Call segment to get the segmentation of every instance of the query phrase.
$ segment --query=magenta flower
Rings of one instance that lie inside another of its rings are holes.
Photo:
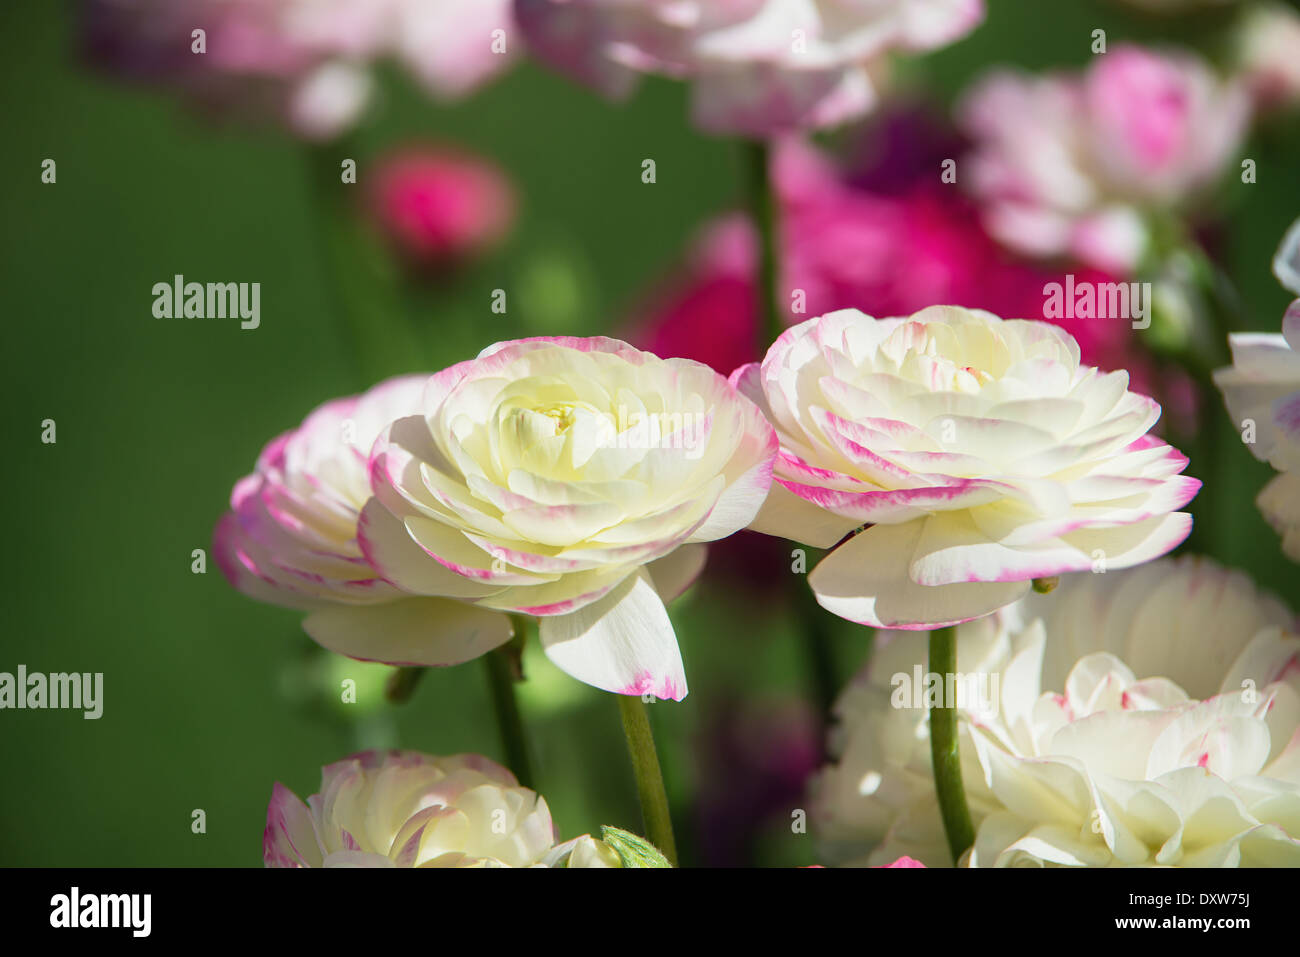
[[[412,265],[422,268],[441,268],[461,263],[487,250],[505,237],[513,223],[516,197],[506,176],[488,160],[462,152],[423,146],[398,150],[380,159],[367,178],[370,217],[397,252]]]

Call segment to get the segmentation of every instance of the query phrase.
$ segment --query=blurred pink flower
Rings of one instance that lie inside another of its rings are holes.
[[[925,869],[925,865],[919,861],[907,856],[902,856],[889,864],[875,866],[879,868],[918,868]]]
[[[414,146],[392,152],[381,158],[368,178],[367,205],[369,215],[392,246],[411,264],[420,268],[438,268],[463,262],[493,246],[507,234],[514,222],[515,194],[504,174],[488,160],[459,151],[436,147]]]
[[[465,95],[509,64],[513,51],[506,46],[512,23],[508,0],[323,0],[84,0],[80,10],[80,37],[84,55],[95,66],[128,79],[178,89],[206,109],[280,121],[296,134],[308,139],[328,139],[345,131],[359,119],[372,97],[371,63],[384,58],[398,58],[436,97],[449,98]]]
[[[515,0],[515,13],[534,53],[552,66],[611,97],[627,97],[643,72],[665,75],[691,82],[693,118],[697,126],[712,133],[764,137],[783,131],[837,125],[865,113],[875,102],[873,76],[884,56],[894,50],[932,50],[962,38],[983,20],[983,0],[622,0]]]
[[[981,202],[989,231],[1010,247],[1035,256],[1067,256],[1125,275],[1134,269],[1148,246],[1147,214],[1176,208],[1212,185],[1232,159],[1246,130],[1250,109],[1244,89],[1234,81],[1220,81],[1202,61],[1187,53],[1162,53],[1126,45],[1099,56],[1082,75],[1051,74],[1035,78],[1008,71],[996,71],[969,90],[958,110],[962,124],[976,144],[959,175]]]

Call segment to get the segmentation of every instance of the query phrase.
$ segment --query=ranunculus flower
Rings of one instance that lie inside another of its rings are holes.
[[[322,768],[321,790],[304,802],[277,782],[268,809],[263,851],[266,867],[620,867],[619,858],[612,848],[587,836],[557,845],[550,811],[543,797],[520,785],[509,770],[484,757],[472,754],[435,757],[411,751],[366,751]]]
[[[539,338],[500,343],[432,377],[413,413],[394,422],[377,440],[370,462],[374,500],[362,511],[359,534],[362,551],[384,578],[410,593],[465,598],[486,609],[538,616],[544,651],[558,667],[580,680],[609,691],[680,699],[688,692],[681,657],[664,602],[684,589],[703,566],[704,543],[730,535],[750,524],[768,491],[777,438],[756,407],[709,367],[685,359],[663,360],[611,338]]]
[[[1218,80],[1206,65],[1188,53],[1159,53],[1135,46],[1121,46],[1097,57],[1082,76],[1053,74],[1034,78],[1006,71],[994,72],[969,91],[959,108],[962,124],[975,141],[974,153],[959,166],[967,171],[962,178],[984,205],[988,227],[1001,241],[1025,253],[1046,256],[1068,254],[1098,267],[1123,273],[1131,271],[1148,247],[1147,214],[1177,208],[1214,183],[1234,156],[1246,130],[1250,109],[1246,92],[1238,83]]]
[[[1127,572],[1067,576],[1053,593],[1033,596],[990,617],[959,626],[957,638],[959,733],[963,780],[977,833],[968,866],[1300,866],[1300,842],[1294,826],[1300,810],[1300,644],[1291,612],[1245,577],[1203,558],[1164,559]],[[923,644],[902,634],[884,636],[868,669],[852,682],[836,706],[841,724],[831,742],[836,761],[814,783],[811,819],[825,861],[846,864],[882,864],[905,854],[932,866],[951,866],[931,772]]]
[[[371,445],[384,427],[417,407],[429,376],[417,375],[389,379],[360,396],[332,400],[312,412],[299,427],[274,438],[261,453],[254,472],[234,485],[230,511],[219,520],[214,535],[214,557],[225,576],[238,590],[258,600],[309,612],[302,626],[322,646],[352,657],[395,664],[450,665],[481,655],[509,639],[513,631],[504,616],[452,600],[408,595],[377,574],[364,557],[357,539],[357,522],[370,494],[367,465]]]
[[[920,629],[938,627],[985,615],[1025,595],[1033,579],[1097,567],[1116,569],[1151,560],[1178,545],[1190,531],[1191,517],[1175,510],[1193,498],[1201,483],[1179,474],[1188,462],[1178,451],[1146,434],[1161,413],[1157,402],[1127,390],[1128,376],[1080,365],[1077,343],[1057,326],[954,307],[930,307],[908,318],[875,319],[849,309],[805,322],[784,332],[761,363],[741,367],[731,377],[742,392],[755,400],[776,428],[782,446],[774,471],[775,485],[752,528],[819,547],[837,546],[808,576],[820,605],[848,620],[878,627]]]
[[[354,125],[369,103],[373,86],[370,68],[378,59],[399,58],[436,97],[449,98],[465,95],[511,62],[508,33],[513,24],[508,0],[248,0],[85,0],[80,9],[81,44],[90,62],[116,75],[180,90],[207,108],[274,117],[304,139],[330,139]],[[193,52],[193,30],[204,30],[204,52]],[[506,53],[494,49],[494,41],[505,38]]]
[[[881,58],[892,50],[925,51],[946,45],[968,34],[984,18],[983,0],[695,0],[516,0],[515,11],[533,53],[554,67],[610,96],[627,96],[640,73],[656,73],[686,80],[691,84],[693,120],[700,128],[715,133],[765,137],[784,130],[818,128],[842,123],[866,112],[874,102],[872,74]]]
[[[513,191],[504,174],[488,160],[457,150],[419,146],[399,150],[380,158],[367,178],[370,216],[388,240],[406,260],[417,267],[436,268],[457,264],[485,251],[504,237],[513,222],[515,201]]]
[[[1234,333],[1229,336],[1234,365],[1216,371],[1213,379],[1224,395],[1227,408],[1252,454],[1282,472],[1265,486],[1256,501],[1267,520],[1282,537],[1283,552],[1294,561],[1300,562],[1300,298],[1287,307],[1282,334]],[[1300,230],[1293,230],[1291,235],[1300,237]]]

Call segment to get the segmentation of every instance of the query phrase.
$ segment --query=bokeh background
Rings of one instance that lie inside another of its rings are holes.
[[[323,148],[305,145],[280,132],[200,117],[163,92],[142,91],[95,74],[78,61],[74,4],[29,1],[0,6],[4,135],[0,283],[4,296],[6,534],[0,670],[104,672],[104,717],[88,722],[76,711],[0,711],[0,865],[257,866],[271,785],[278,779],[304,797],[316,789],[320,766],[366,745],[398,745],[438,753],[475,751],[503,759],[479,663],[431,672],[407,705],[386,705],[380,691],[386,670],[327,655],[303,636],[295,613],[256,604],[230,589],[209,557],[206,575],[191,573],[191,550],[210,549],[211,528],[264,442],[327,398],[360,390],[384,371],[435,369],[471,356],[489,342],[526,335],[615,333],[671,273],[703,220],[742,204],[742,161],[735,144],[696,133],[686,122],[686,90],[668,81],[649,81],[627,105],[615,106],[526,61],[463,104],[434,105],[397,70],[382,73],[380,102],[353,135]],[[692,691],[684,702],[651,705],[686,864],[807,864],[816,860],[810,837],[791,830],[802,778],[818,761],[817,688],[790,609],[779,599],[791,572],[789,548],[758,542],[718,550],[706,579],[673,608]],[[404,297],[401,348],[362,362],[342,311],[387,266],[348,219],[354,215],[340,189],[322,190],[344,156],[366,160],[394,144],[424,139],[461,145],[493,159],[511,178],[520,200],[518,220],[505,245],[469,266],[413,290],[385,273]],[[988,20],[965,41],[903,68],[903,77],[942,109],[974,75],[999,62],[1033,69],[1086,64],[1091,29],[1106,28],[1110,41],[1182,42],[1214,57],[1224,38],[1222,17],[1147,18],[1117,4],[1077,0],[991,0]],[[539,781],[564,836],[640,823],[614,700],[557,672],[532,646],[521,694]],[[1233,189],[1214,253],[1239,290],[1250,327],[1274,331],[1288,298],[1268,269],[1275,246],[1300,207],[1300,129],[1284,121],[1256,130],[1244,154],[1258,160],[1258,183]],[[1208,548],[1285,596],[1296,577],[1252,502],[1271,472],[1230,440],[1188,470],[1211,486]],[[151,287],[179,272],[199,281],[260,281],[262,327],[242,332],[235,323],[154,319]],[[834,682],[845,682],[869,652],[869,633],[827,616]],[[490,311],[494,288],[510,290],[507,314]],[[358,703],[339,702],[342,679],[358,681]],[[41,444],[40,422],[57,420],[57,444]],[[40,182],[42,159],[57,160],[57,184]],[[641,161],[656,159],[657,183],[641,183]],[[207,833],[191,832],[192,810],[205,810]]]

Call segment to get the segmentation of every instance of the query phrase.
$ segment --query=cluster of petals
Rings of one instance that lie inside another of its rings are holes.
[[[849,620],[877,627],[912,629],[940,627],[986,615],[1024,596],[1035,580],[1080,570],[1124,568],[1154,559],[1178,545],[1190,532],[1191,516],[1178,510],[1197,493],[1200,481],[1180,475],[1188,459],[1148,433],[1161,412],[1154,400],[1129,391],[1126,372],[1105,373],[1080,363],[1078,345],[1062,328],[1043,322],[1001,319],[986,312],[936,305],[906,318],[876,319],[849,309],[805,322],[784,332],[762,361],[736,369],[732,381],[758,404],[776,429],[780,443],[772,490],[752,528],[831,551],[810,574],[809,582],[821,606]]]
[[[1068,575],[1050,595],[1035,594],[991,617],[958,626],[956,696],[963,779],[977,835],[965,866],[1156,866],[1211,867],[1300,865],[1300,837],[1294,829],[1300,809],[1300,642],[1292,612],[1241,574],[1197,557],[1162,560],[1121,573]],[[904,632],[885,636],[871,664],[841,696],[831,748],[836,760],[815,779],[812,817],[827,863],[879,865],[906,854],[930,866],[952,865],[935,796],[928,736],[927,703],[924,644]],[[942,677],[935,693],[950,693]]]
[[[268,809],[263,846],[264,864],[274,867],[619,867],[618,855],[611,848],[587,835],[558,844],[546,799],[520,784],[509,770],[477,754],[436,757],[412,751],[366,751],[323,767],[320,790],[304,802],[277,782]]]
[[[984,17],[982,0],[619,0],[515,0],[515,12],[533,53],[551,66],[608,95],[627,96],[642,73],[655,73],[689,81],[695,125],[713,133],[762,137],[786,130],[813,129],[843,123],[868,111],[875,101],[873,77],[883,56],[892,51],[927,51],[950,44],[968,34]]]
[[[412,414],[397,420],[377,440],[370,462],[373,499],[360,515],[359,540],[368,559],[384,578],[411,593],[459,598],[483,608],[538,617],[544,651],[563,671],[604,690],[680,700],[688,691],[681,658],[664,603],[681,592],[702,569],[706,543],[730,535],[751,523],[767,494],[777,447],[775,433],[756,408],[713,369],[686,359],[662,359],[613,339],[542,338],[501,343],[432,377]]]
[[[434,97],[446,99],[465,96],[505,68],[512,54],[511,0],[189,0],[90,0],[82,7],[80,27],[84,51],[93,63],[125,77],[181,88],[210,108],[268,112],[306,139],[327,139],[353,126],[371,100],[373,82],[369,70],[374,61],[391,58],[400,61]],[[202,30],[202,47],[195,33]]]
[[[216,555],[233,585],[255,598],[310,611],[303,627],[322,645],[356,658],[414,665],[450,665],[481,655],[511,637],[511,613],[538,617],[544,651],[563,671],[604,690],[680,700],[687,692],[684,667],[665,603],[685,589],[704,566],[705,543],[728,536],[752,522],[768,492],[777,445],[775,433],[754,405],[709,367],[686,359],[663,360],[616,340],[560,338],[505,342],[435,375],[394,379],[357,398],[329,402],[265,449],[254,472],[235,486],[230,510],[216,528]]]
[[[1085,73],[1030,76],[1007,70],[994,71],[968,91],[958,109],[962,124],[974,141],[973,152],[964,163],[964,181],[984,206],[988,229],[1008,246],[1034,256],[1069,255],[1103,269],[1130,273],[1149,249],[1149,216],[1183,206],[1218,179],[1235,156],[1247,128],[1252,107],[1243,83],[1218,78],[1206,64],[1187,52],[1163,53],[1135,46],[1121,46],[1095,57]]]
[[[398,664],[453,664],[473,658],[505,642],[513,634],[508,621],[495,614],[448,599],[417,597],[404,592],[376,573],[362,551],[357,536],[357,523],[370,496],[368,458],[374,441],[388,424],[417,406],[429,376],[412,374],[383,382],[362,395],[329,401],[310,413],[301,425],[271,440],[259,456],[254,471],[234,485],[229,509],[218,522],[214,535],[214,557],[227,579],[240,591],[258,600],[307,612],[303,629],[322,646],[356,658]]]

